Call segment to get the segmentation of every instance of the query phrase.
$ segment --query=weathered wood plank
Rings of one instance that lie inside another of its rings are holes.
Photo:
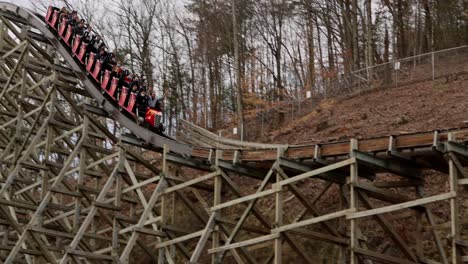
[[[429,197],[427,197],[394,205],[387,206],[370,210],[352,213],[347,215],[347,219],[352,219],[366,217],[374,215],[392,212],[398,210],[409,208],[434,202],[441,201],[455,197],[456,197],[456,192],[451,192]]]
[[[352,212],[354,210],[347,209],[343,210],[316,217],[306,220],[282,226],[271,230],[272,233],[279,233],[287,231],[306,226],[337,218],[345,216]]]
[[[207,250],[209,254],[211,254],[223,251],[237,248],[242,247],[249,246],[251,245],[260,243],[278,238],[280,235],[279,233],[276,233],[272,234],[247,240],[220,247]]]

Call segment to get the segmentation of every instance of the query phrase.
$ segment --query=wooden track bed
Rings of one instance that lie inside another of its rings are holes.
[[[421,150],[432,146],[436,143],[442,143],[447,141],[449,133],[453,133],[458,142],[468,142],[468,128],[460,128],[441,131],[424,132],[404,135],[383,137],[360,140],[358,144],[358,150],[371,153],[386,152],[389,148],[390,142],[393,138],[393,148],[399,150]],[[283,157],[291,159],[310,159],[316,157],[316,149],[317,147],[321,158],[347,156],[350,152],[350,141],[344,141],[346,142],[327,143],[303,146],[292,146],[285,149]],[[236,150],[230,149],[224,150],[220,159],[231,161],[235,160],[235,153],[238,152],[238,159],[242,161],[264,161],[268,160],[272,161],[277,159],[278,155],[278,148],[261,150]],[[206,148],[199,148],[195,147],[192,152],[192,156],[198,158],[209,159],[212,151]]]

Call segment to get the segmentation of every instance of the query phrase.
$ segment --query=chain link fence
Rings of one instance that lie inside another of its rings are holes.
[[[340,98],[361,94],[370,91],[378,89],[395,88],[429,81],[433,81],[445,78],[447,82],[462,78],[464,74],[468,75],[468,45],[450,49],[418,55],[377,65],[332,78],[324,79],[316,83],[318,92],[310,98],[302,99],[286,102],[282,102],[276,107],[264,110],[257,111],[254,121],[257,129],[246,130],[252,135],[260,133],[260,135],[278,128],[281,124],[285,124],[291,121],[304,116],[312,112],[323,99]]]

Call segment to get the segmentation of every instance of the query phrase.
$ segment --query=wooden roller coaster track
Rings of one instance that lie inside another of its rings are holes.
[[[334,263],[460,263],[468,261],[468,242],[466,202],[468,147],[468,128],[461,128],[360,140],[296,146],[240,142],[216,136],[185,122],[184,144],[142,128],[103,92],[70,50],[44,22],[44,17],[19,6],[0,2],[0,261],[6,263],[99,263],[104,262],[127,263],[266,263],[317,262],[327,259]],[[441,188],[433,188],[434,172]],[[202,146],[190,146],[191,138]],[[118,128],[108,126],[114,121],[120,124]]]

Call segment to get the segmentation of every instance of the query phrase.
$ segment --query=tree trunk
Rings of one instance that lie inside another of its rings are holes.
[[[360,68],[359,55],[358,34],[358,11],[357,0],[352,0],[352,39],[353,47],[352,45],[353,61],[353,70],[357,70]]]
[[[424,52],[428,52],[433,51],[433,33],[432,16],[431,5],[429,1],[430,0],[423,0],[423,5],[425,13],[425,33]]]
[[[367,27],[367,67],[372,67],[374,63],[373,54],[373,34],[372,15],[372,0],[367,0]]]
[[[314,91],[315,81],[315,54],[314,31],[314,26],[313,22],[314,20],[313,16],[312,7],[311,6],[307,6],[306,26],[307,46],[307,53],[308,51],[307,58],[307,83],[307,89],[311,91],[312,95]]]
[[[387,26],[385,26],[384,48],[384,51],[383,60],[385,64],[384,73],[384,81],[387,85],[391,83],[391,68],[389,63],[390,43],[389,34]]]
[[[238,32],[237,17],[236,5],[235,4],[237,0],[232,0],[231,4],[232,6],[232,12],[233,34],[233,39],[234,55],[235,67],[236,83],[235,81],[237,96],[236,100],[237,104],[237,111],[239,122],[240,140],[243,141],[246,134],[244,123],[243,105],[241,76],[239,54]]]

